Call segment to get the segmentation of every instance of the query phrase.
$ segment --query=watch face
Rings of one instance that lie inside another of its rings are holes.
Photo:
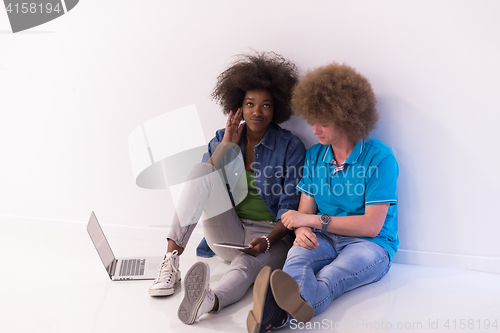
[[[328,224],[330,221],[330,216],[326,214],[323,214],[320,219],[322,224]]]

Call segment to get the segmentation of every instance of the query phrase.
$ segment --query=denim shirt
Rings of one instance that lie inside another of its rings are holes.
[[[263,138],[255,147],[254,163],[255,185],[260,197],[274,217],[277,222],[287,210],[297,210],[300,196],[295,187],[301,179],[305,156],[305,147],[300,139],[287,130],[274,123],[270,123],[267,131]],[[231,200],[235,204],[232,194],[240,177],[245,176],[244,153],[244,139],[246,131],[246,123],[237,146],[231,148],[225,156],[221,167],[224,181],[226,182]],[[208,143],[208,152],[204,154],[202,162],[207,162],[223,138],[225,132],[225,128],[217,131],[215,137]]]

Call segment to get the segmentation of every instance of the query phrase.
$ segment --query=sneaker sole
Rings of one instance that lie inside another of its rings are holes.
[[[300,295],[300,290],[296,281],[288,274],[280,270],[276,270],[271,274],[270,283],[274,298],[279,307],[287,312],[299,322],[305,323],[310,321],[314,315],[314,310],[308,303],[304,301]]]
[[[149,295],[153,297],[169,296],[173,294],[174,294],[175,290],[180,287],[181,283],[181,279],[180,279],[175,283],[173,288],[165,289],[150,289],[149,291]]]
[[[203,262],[197,262],[188,271],[184,279],[184,284],[185,294],[178,310],[178,318],[184,323],[189,325],[195,321],[197,313],[205,297],[206,291],[208,287],[209,279],[209,265]]]
[[[265,302],[266,296],[269,286],[269,282],[272,270],[269,266],[265,266],[259,273],[256,278],[253,289],[253,309],[249,311],[247,318],[247,329],[249,333],[258,333],[261,327],[263,318],[263,313]]]

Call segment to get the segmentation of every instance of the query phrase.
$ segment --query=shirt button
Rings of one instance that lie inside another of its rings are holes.
[[[238,173],[235,173],[235,176],[238,176]]]

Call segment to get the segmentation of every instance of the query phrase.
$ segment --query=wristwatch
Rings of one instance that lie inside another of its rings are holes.
[[[325,233],[327,232],[327,228],[331,220],[331,217],[329,215],[325,214],[321,215],[320,219],[322,226],[322,232]]]

